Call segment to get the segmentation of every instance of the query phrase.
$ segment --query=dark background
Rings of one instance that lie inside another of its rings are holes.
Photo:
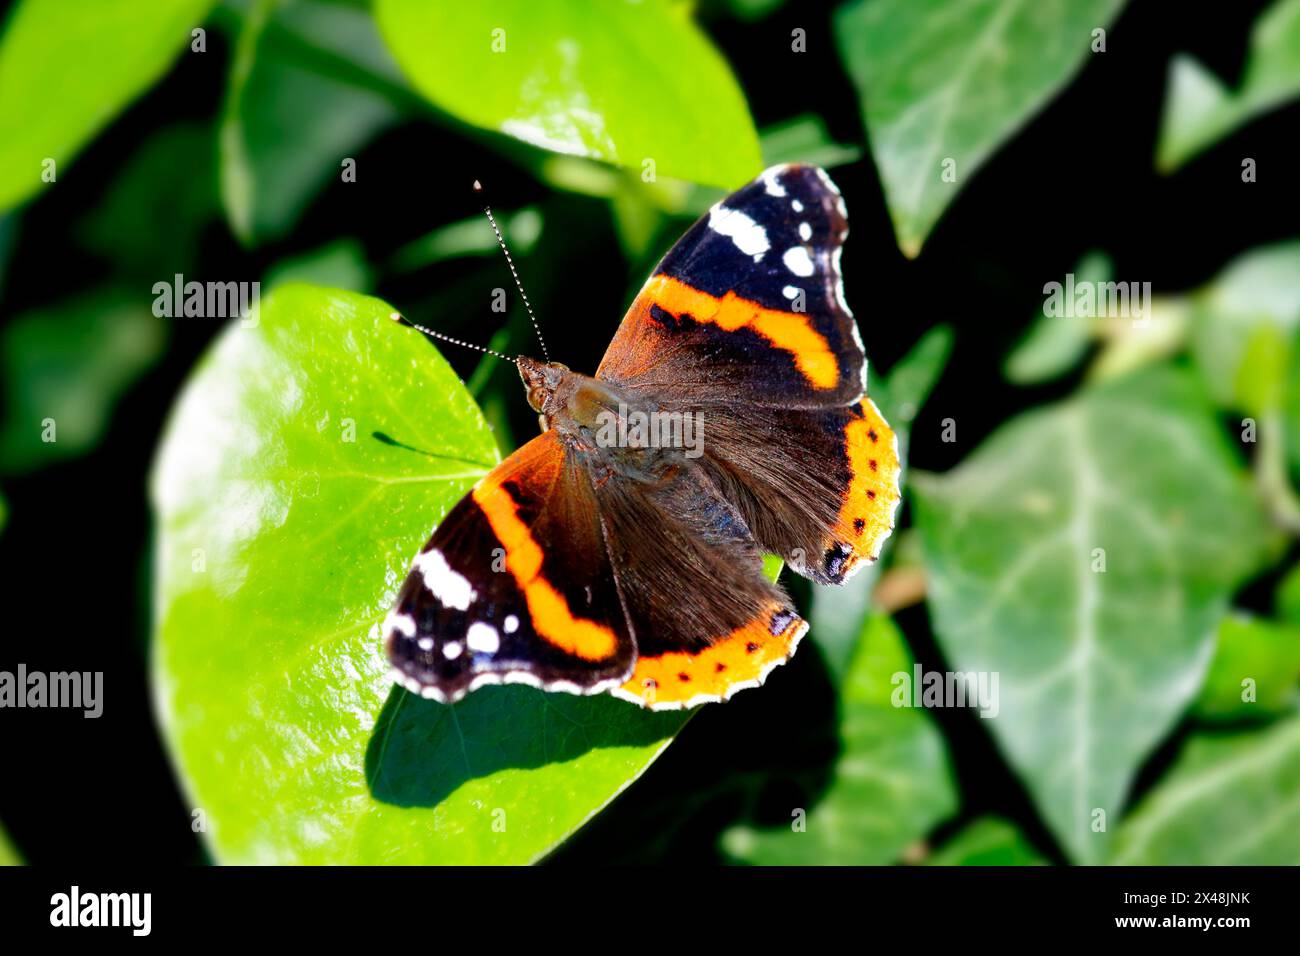
[[[946,321],[958,330],[953,362],[914,427],[911,466],[944,471],[1019,408],[1071,390],[1072,379],[1029,392],[1004,383],[1000,363],[1041,302],[1042,285],[1070,270],[1084,251],[1099,247],[1114,257],[1117,279],[1150,280],[1157,295],[1200,285],[1243,249],[1294,236],[1300,207],[1294,160],[1300,105],[1251,123],[1168,179],[1154,172],[1153,159],[1169,59],[1187,51],[1235,86],[1249,29],[1264,2],[1205,5],[1141,2],[1129,5],[1080,76],[967,184],[914,262],[900,255],[869,159],[833,171],[851,210],[853,229],[844,257],[847,289],[874,368],[887,370],[927,328]],[[217,323],[178,320],[165,359],[129,391],[96,451],[26,476],[0,476],[11,511],[0,549],[8,612],[0,669],[103,670],[105,713],[96,721],[66,710],[7,710],[0,716],[3,747],[0,819],[29,862],[197,863],[205,860],[154,725],[148,681],[150,535],[146,477],[168,407],[197,358],[220,329]],[[204,229],[200,258],[207,274],[256,279],[275,261],[338,236],[357,237],[374,263],[438,225],[477,214],[469,183],[481,178],[499,211],[539,202],[545,211],[545,233],[519,266],[555,357],[581,371],[593,371],[630,297],[652,263],[623,260],[604,201],[555,193],[478,137],[422,117],[378,138],[358,156],[359,182],[318,195],[290,242],[244,251],[219,220]],[[801,693],[742,695],[726,706],[705,708],[645,776],[556,855],[557,862],[628,860],[712,861],[716,834],[744,808],[788,822],[788,807],[812,802],[836,743],[833,694],[816,653],[803,653],[771,679]],[[101,201],[108,184],[150,132],[184,117],[211,123],[220,110],[230,55],[228,38],[211,29],[207,56],[182,56],[172,73],[94,141],[55,188],[25,209],[4,283],[3,320],[110,276],[111,266],[80,247],[71,225]],[[827,5],[801,5],[750,24],[719,16],[706,3],[701,19],[737,72],[759,127],[812,110],[823,116],[837,142],[865,142],[857,100],[834,52]],[[495,326],[484,289],[507,281],[504,261],[450,263],[380,282],[377,293],[412,315],[485,344]],[[987,811],[1016,820],[1042,852],[1055,853],[1019,783],[1002,765],[971,712],[938,709],[966,802],[944,833]],[[923,607],[898,618],[923,666],[941,667]],[[536,428],[521,391],[508,391],[516,437]],[[960,412],[962,435],[956,445],[939,442],[939,420]],[[788,42],[793,26],[807,28],[809,53],[794,60]],[[1258,183],[1242,184],[1239,164],[1246,155],[1258,159]],[[474,355],[448,355],[468,376]],[[824,701],[791,712],[790,700]],[[514,349],[535,347],[516,335]]]

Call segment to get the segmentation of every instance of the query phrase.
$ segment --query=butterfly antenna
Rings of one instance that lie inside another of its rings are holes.
[[[410,321],[399,313],[393,311],[389,316],[394,321],[404,324],[433,338],[481,352],[514,363],[518,362],[518,358],[512,358],[498,351],[455,338]]]
[[[543,351],[544,358],[549,362],[549,353],[538,323],[525,292],[509,251],[502,234],[496,222],[489,205],[485,203],[484,211],[492,228],[498,243],[505,257],[515,284],[519,291],[528,314]],[[483,188],[480,182],[475,180],[473,186],[475,193],[481,196],[483,192]]]

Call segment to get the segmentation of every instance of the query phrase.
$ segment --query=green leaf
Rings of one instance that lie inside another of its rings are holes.
[[[1286,574],[1276,588],[1274,596],[1275,609],[1279,617],[1287,623],[1300,626],[1300,564],[1296,564]]]
[[[280,261],[268,271],[264,284],[268,290],[278,285],[297,283],[312,284],[361,292],[369,291],[373,281],[373,275],[361,244],[354,239],[343,238],[291,258]]]
[[[1289,370],[1291,341],[1300,329],[1300,241],[1290,241],[1250,250],[1229,263],[1208,285],[1191,296],[1191,349],[1214,398],[1222,407],[1243,410],[1259,416],[1275,409],[1280,405]]]
[[[501,254],[494,232],[485,215],[476,216],[441,226],[401,247],[392,257],[391,268],[402,272],[413,271],[445,260],[469,256],[497,256]],[[534,247],[541,234],[543,222],[541,212],[536,207],[527,207],[514,213],[504,215],[493,211],[514,255],[521,258],[527,255]]]
[[[656,176],[677,178],[725,188],[738,187],[762,169],[759,142],[742,92],[725,61],[689,16],[689,5],[663,1],[598,0],[595,4],[568,0],[543,3],[515,0],[436,7],[419,0],[376,0],[375,14],[384,37],[414,86],[436,106],[471,125],[504,133],[544,149],[627,166],[641,174],[645,160],[653,160]]]
[[[822,117],[812,113],[805,113],[785,121],[763,128],[760,138],[764,167],[788,163],[806,163],[828,169],[853,163],[862,157],[863,151],[860,147],[836,143],[830,136]]]
[[[900,248],[909,257],[917,256],[926,237],[961,188],[999,147],[1067,84],[1089,56],[1093,30],[1107,27],[1123,5],[1123,0],[1075,0],[1069,3],[1039,3],[1022,0],[959,0],[947,3],[906,0],[853,0],[838,9],[833,23],[841,57],[859,95],[871,146]],[[952,173],[945,182],[945,162],[950,159]]]
[[[1192,737],[1169,772],[1118,830],[1113,863],[1124,865],[1210,865],[1223,866],[1300,865],[1300,718],[1293,717],[1261,731],[1224,736],[1203,734]]]
[[[160,79],[180,52],[189,46],[192,30],[201,26],[215,0],[22,0],[9,15],[0,44],[0,170],[0,212],[18,204],[44,188],[44,161],[54,159],[56,176],[64,176],[75,154],[135,98]]]
[[[2,826],[0,828],[0,866],[20,866],[24,864],[21,856],[10,841]]]
[[[103,200],[79,223],[78,233],[86,245],[121,270],[153,281],[195,271],[203,227],[218,213],[214,136],[209,124],[179,123],[159,131],[136,150],[108,190]]]
[[[443,515],[497,459],[492,434],[452,369],[422,336],[389,320],[391,307],[373,298],[304,286],[284,286],[263,299],[256,326],[231,325],[203,360],[178,400],[153,472],[152,495],[159,530],[155,677],[160,720],[192,804],[208,811],[210,849],[223,863],[522,863],[537,859],[598,811],[653,760],[686,718],[681,714],[651,714],[609,697],[573,698],[516,686],[485,688],[448,708],[392,687],[378,629],[411,558]]]
[[[4,394],[4,414],[0,422],[0,468],[8,472],[26,471],[82,454],[96,445],[108,426],[115,405],[128,388],[163,355],[168,330],[164,321],[152,314],[147,296],[137,289],[107,287],[22,314],[0,330],[0,386]]]
[[[841,700],[841,732],[843,748],[827,790],[806,813],[805,832],[795,829],[801,818],[792,816],[792,825],[770,830],[738,825],[723,833],[722,846],[732,857],[752,863],[782,865],[877,865],[890,863],[957,808],[957,791],[941,733],[923,710],[895,707],[891,699],[895,673],[910,673],[912,662],[901,633],[889,617],[876,613],[868,619],[843,685]]]
[[[940,648],[956,671],[1000,674],[1000,714],[986,723],[1025,784],[1049,827],[1074,861],[1093,862],[1103,858],[1107,834],[1093,831],[1095,810],[1116,820],[1136,770],[1194,697],[1211,655],[1213,630],[1233,589],[1258,565],[1267,537],[1263,515],[1233,450],[1220,432],[1207,400],[1190,375],[1167,367],[1097,385],[1068,402],[1021,415],[995,432],[963,465],[943,476],[912,474],[913,514],[923,538],[930,610]]]
[[[1004,366],[1004,374],[1008,380],[1019,385],[1033,385],[1051,380],[1075,368],[1088,350],[1092,332],[1088,318],[1049,315],[1043,307],[1027,333],[1008,356]],[[1113,263],[1104,253],[1093,251],[1085,255],[1073,268],[1076,286],[1085,283],[1096,284],[1113,280]]]
[[[910,427],[940,376],[950,356],[953,340],[952,327],[944,325],[930,330],[898,361],[887,376],[875,376],[870,383],[869,393],[895,432],[905,476]],[[884,552],[878,561],[862,570],[842,586],[819,587],[813,590],[809,633],[817,644],[832,676],[838,680],[845,672],[862,627],[872,593],[886,559]],[[885,547],[892,550],[894,542],[892,537]]]
[[[1157,168],[1171,173],[1210,146],[1247,123],[1300,94],[1300,0],[1278,0],[1259,18],[1252,29],[1240,88],[1231,92],[1217,77],[1189,55],[1178,55],[1171,61],[1167,96],[1157,148]]]
[[[1224,617],[1218,628],[1215,654],[1196,706],[1197,715],[1210,719],[1232,719],[1244,717],[1267,717],[1291,710],[1297,700],[1300,677],[1300,626],[1275,623],[1240,611]]]
[[[282,7],[261,1],[246,19],[239,39],[221,125],[221,194],[232,228],[243,242],[251,244],[287,235],[314,194],[331,181],[341,190],[349,184],[342,179],[345,160],[356,160],[361,147],[402,115],[389,92],[357,81],[394,70],[368,12],[332,3],[300,2]],[[356,74],[301,40],[303,34],[327,48],[346,41],[353,56],[369,66],[369,72]],[[356,166],[356,178],[380,173]]]
[[[925,861],[927,865],[944,866],[1024,866],[1043,865],[1047,862],[1013,824],[996,817],[982,817],[969,824]]]

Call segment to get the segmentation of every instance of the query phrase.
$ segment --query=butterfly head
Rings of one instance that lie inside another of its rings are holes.
[[[567,366],[556,362],[541,362],[521,356],[517,361],[521,377],[527,389],[527,398],[530,405],[537,412],[544,413],[548,402],[570,371]]]

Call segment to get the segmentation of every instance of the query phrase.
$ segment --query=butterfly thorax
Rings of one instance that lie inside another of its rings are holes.
[[[681,442],[661,442],[659,433],[647,430],[645,423],[657,422],[662,409],[647,406],[645,401],[610,383],[577,373],[558,363],[521,358],[518,364],[531,407],[539,413],[539,424],[543,431],[553,431],[571,449],[618,471],[628,477],[656,480],[669,465],[681,459],[687,450]]]

